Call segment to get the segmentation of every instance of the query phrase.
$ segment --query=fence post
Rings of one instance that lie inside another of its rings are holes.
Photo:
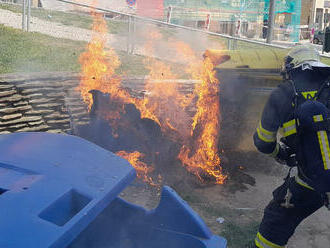
[[[227,46],[228,50],[231,50],[232,39],[230,38],[228,38],[227,42]]]
[[[25,31],[25,23],[26,9],[26,0],[22,0],[22,30]]]
[[[31,9],[31,0],[26,0],[28,1],[27,4],[27,32],[31,31],[30,30],[30,23]]]
[[[131,34],[132,32],[131,37],[131,54],[135,53],[134,52],[135,46],[135,40],[136,24],[136,18],[134,17],[132,17],[132,25]]]
[[[128,16],[128,26],[127,43],[127,54],[133,54],[135,46],[134,40],[134,36],[136,28],[136,18],[135,18],[132,16]]]
[[[233,45],[232,50],[237,50],[237,46],[238,40],[236,39],[234,40],[233,41]]]
[[[271,43],[273,39],[273,32],[275,20],[275,0],[270,0],[269,10],[268,27],[266,41],[267,43]]]
[[[128,16],[128,27],[127,42],[127,54],[131,53],[130,52],[131,35],[131,16]]]

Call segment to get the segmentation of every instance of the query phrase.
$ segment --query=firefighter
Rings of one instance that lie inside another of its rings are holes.
[[[273,198],[264,211],[264,215],[252,247],[267,248],[278,248],[285,247],[289,239],[294,233],[296,227],[306,218],[324,205],[328,206],[328,197],[330,190],[330,164],[329,133],[330,116],[328,107],[330,106],[330,85],[329,81],[330,67],[320,62],[319,54],[311,45],[299,45],[292,48],[285,58],[282,70],[283,82],[277,88],[273,90],[264,108],[260,122],[254,135],[254,144],[260,152],[267,154],[280,163],[288,165],[290,169],[284,183],[273,192]],[[290,176],[291,168],[297,166],[297,172],[295,176]],[[282,138],[278,141],[278,132]]]

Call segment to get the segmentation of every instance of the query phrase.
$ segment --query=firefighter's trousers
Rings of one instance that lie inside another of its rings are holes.
[[[263,218],[255,241],[255,245],[260,248],[280,248],[285,247],[290,237],[293,235],[296,228],[305,218],[312,214],[324,205],[324,199],[320,194],[302,184],[295,177],[291,177],[286,180],[284,184],[277,188],[273,193],[273,199],[265,209]]]

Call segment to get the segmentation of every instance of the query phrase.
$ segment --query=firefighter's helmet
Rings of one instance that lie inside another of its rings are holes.
[[[294,69],[298,69],[299,68],[302,70],[310,69],[311,70],[314,68],[330,68],[329,66],[321,62],[320,61],[320,57],[319,53],[313,46],[309,45],[298,45],[294,47],[293,47],[288,54],[284,59],[284,62],[282,67],[282,71],[283,75],[288,73]]]

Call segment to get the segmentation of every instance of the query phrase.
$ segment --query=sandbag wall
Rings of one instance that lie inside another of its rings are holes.
[[[89,122],[89,117],[87,109],[80,96],[79,92],[75,90],[79,83],[79,78],[77,74],[67,73],[36,73],[28,75],[22,74],[8,74],[0,76],[0,134],[16,132],[43,131],[61,133],[69,133],[73,134],[76,126],[83,125]]]

